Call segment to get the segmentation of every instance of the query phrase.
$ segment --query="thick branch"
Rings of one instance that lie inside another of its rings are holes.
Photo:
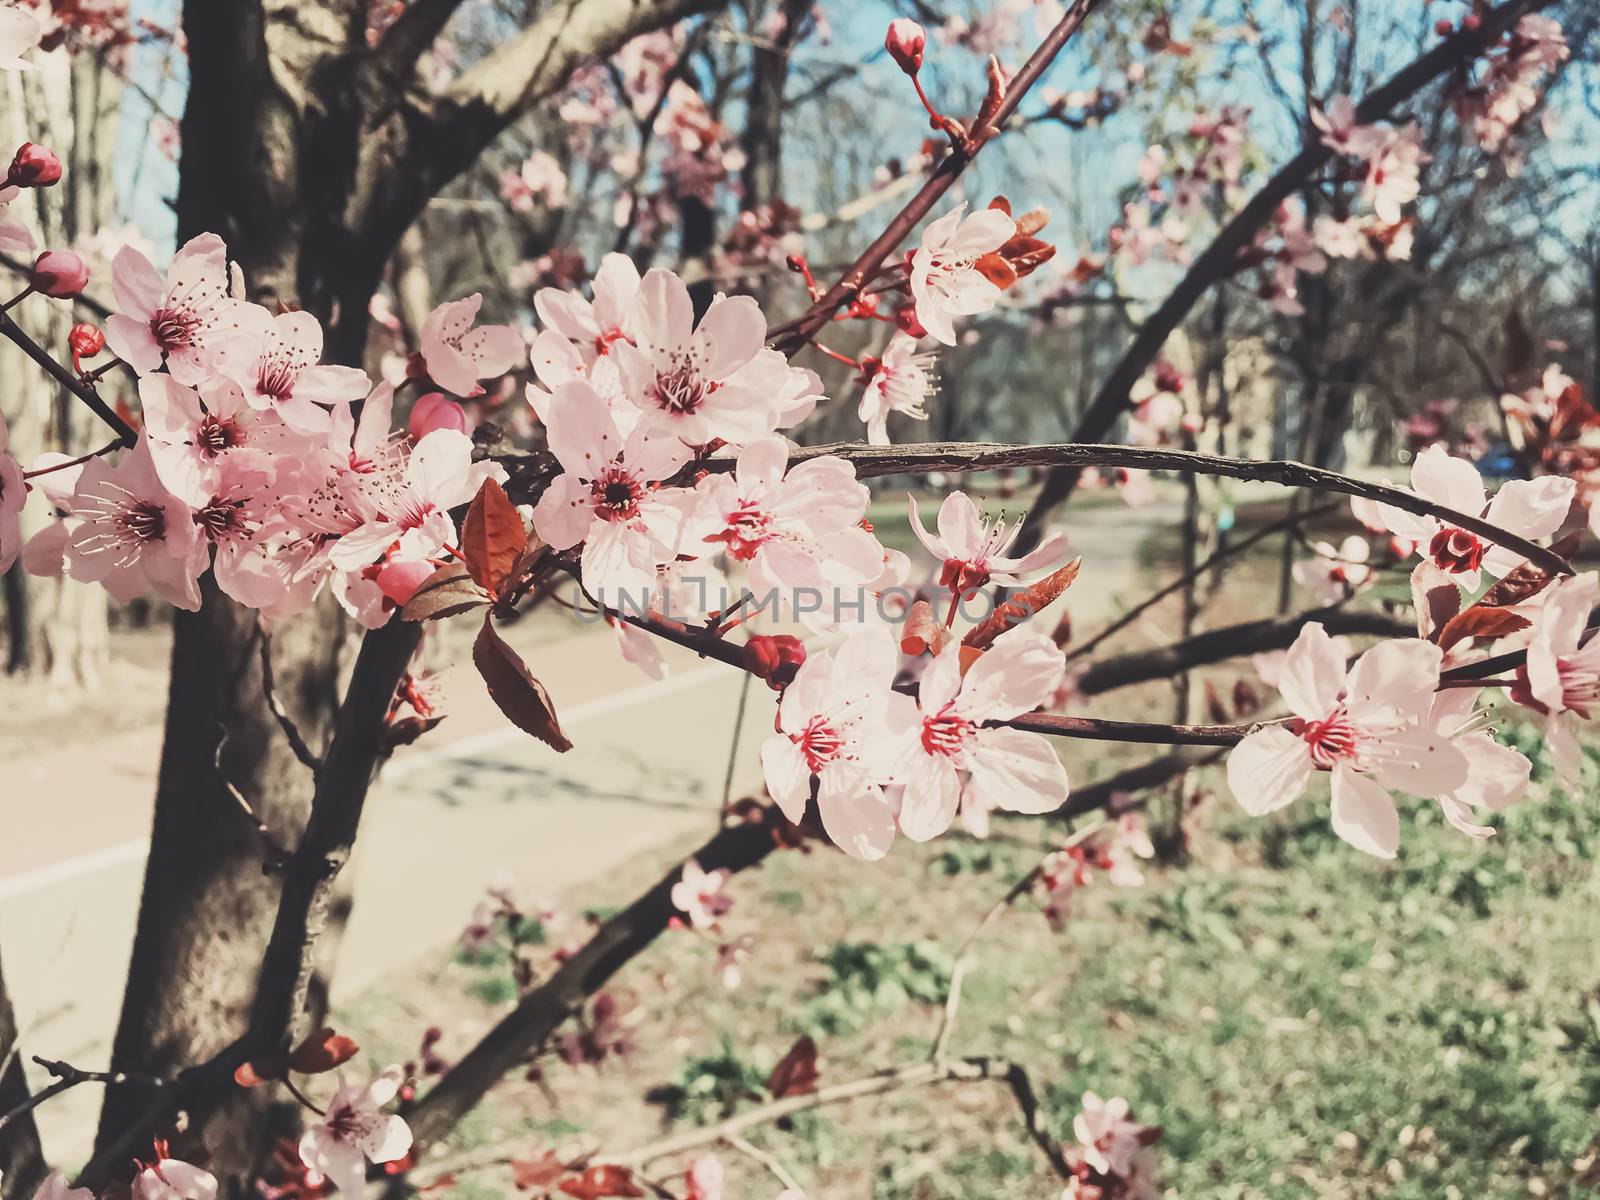
[[[1282,617],[1266,618],[1208,630],[1182,642],[1112,657],[1090,664],[1075,681],[1083,695],[1093,695],[1149,681],[1168,679],[1183,671],[1258,652],[1285,648],[1292,644],[1306,624],[1319,621],[1329,633],[1394,637],[1415,637],[1415,626],[1385,613],[1345,609],[1335,606]],[[1197,740],[1183,744],[1224,744],[1217,741]]]
[[[1192,308],[1215,283],[1234,274],[1240,254],[1285,201],[1329,161],[1332,152],[1318,139],[1307,144],[1256,193],[1203,251],[1174,290],[1145,324],[1081,417],[1072,435],[1074,441],[1095,441],[1105,438],[1128,405],[1128,393]],[[1367,124],[1387,117],[1394,108],[1443,75],[1481,54],[1527,13],[1546,6],[1552,0],[1511,0],[1481,15],[1475,30],[1459,29],[1366,96],[1357,107],[1357,120]],[[1050,512],[1074,490],[1079,474],[1079,464],[1063,464],[1051,470],[1026,519],[1022,543],[1025,548],[1037,539]]]
[[[1379,502],[1413,514],[1432,517],[1513,550],[1544,569],[1562,575],[1573,574],[1571,566],[1557,554],[1475,515],[1459,512],[1400,488],[1289,460],[1255,460],[1172,449],[1105,444],[1061,443],[1037,445],[965,442],[876,445],[837,443],[801,448],[791,456],[791,464],[830,454],[851,462],[859,479],[934,471],[965,472],[1040,466],[1076,471],[1089,466],[1110,466],[1225,477],[1350,496]],[[525,455],[501,459],[513,475],[508,491],[517,503],[532,503],[557,471],[548,455]],[[733,469],[733,459],[719,458],[695,465],[697,470],[725,471]]]

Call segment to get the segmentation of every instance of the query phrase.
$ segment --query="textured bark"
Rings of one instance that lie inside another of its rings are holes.
[[[31,1196],[46,1172],[36,1124],[30,1113],[13,1120],[0,1135],[0,1197],[9,1200]],[[3,974],[0,972],[0,1113],[8,1113],[26,1100],[30,1094],[17,1041],[19,1033]]]
[[[324,321],[328,362],[359,363],[366,338],[368,303],[396,244],[428,199],[532,104],[556,91],[575,67],[641,33],[705,8],[715,0],[572,0],[553,8],[489,59],[464,74],[446,97],[419,96],[410,72],[430,24],[448,19],[453,0],[429,0],[406,25],[404,44],[365,45],[366,4],[358,0],[184,0],[191,88],[183,120],[178,207],[180,240],[206,230],[222,234],[243,269],[252,300],[298,304]],[[220,1059],[246,1033],[262,1035],[262,1003],[286,1004],[261,969],[269,937],[277,948],[293,935],[283,924],[294,908],[281,877],[263,875],[259,845],[217,776],[212,755],[223,727],[229,736],[223,769],[281,841],[297,845],[311,809],[312,775],[296,761],[263,700],[252,615],[222,596],[208,578],[201,611],[176,618],[167,724],[149,863],[113,1061],[118,1070],[161,1073]],[[273,646],[278,693],[315,749],[327,744],[334,708],[343,622],[326,603],[276,633]],[[264,1088],[248,1094],[213,1086],[208,1072],[202,1098],[223,1108],[206,1130],[214,1171],[237,1180],[256,1156]],[[144,1098],[126,1089],[109,1091],[97,1142],[97,1174],[138,1146],[151,1121]],[[393,677],[381,702],[361,708],[362,730],[342,730],[360,761],[343,764],[349,778],[371,778]],[[316,934],[321,934],[332,891],[318,888]],[[287,999],[303,1010],[309,987],[298,987]]]

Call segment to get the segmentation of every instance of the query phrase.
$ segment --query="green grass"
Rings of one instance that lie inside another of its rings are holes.
[[[1145,888],[1116,890],[1102,881],[1081,895],[1059,935],[1025,902],[989,929],[967,981],[952,1052],[1005,1054],[1029,1066],[1056,1134],[1067,1136],[1083,1090],[1128,1096],[1139,1119],[1166,1129],[1161,1151],[1169,1197],[1206,1198],[1390,1197],[1399,1200],[1581,1195],[1600,1122],[1600,958],[1595,951],[1600,815],[1590,800],[1559,795],[1541,769],[1534,796],[1502,819],[1500,836],[1480,845],[1456,833],[1426,804],[1409,810],[1401,858],[1389,865],[1358,855],[1328,832],[1325,796],[1304,800],[1272,821],[1247,821],[1224,795],[1212,802],[1186,867],[1151,871]],[[736,884],[729,930],[758,935],[743,987],[730,993],[714,980],[704,939],[669,935],[624,977],[640,1051],[631,1062],[594,1071],[548,1062],[546,1076],[562,1117],[602,1144],[623,1147],[762,1103],[767,1072],[802,1032],[817,1038],[824,1086],[923,1056],[936,1029],[955,950],[984,910],[1049,844],[1039,824],[1014,822],[983,845],[953,837],[925,848],[901,841],[886,862],[867,866],[827,853],[783,854]],[[894,1093],[821,1110],[750,1135],[798,1174],[814,1197],[885,1200],[1054,1200],[1060,1193],[1001,1088],[973,1085]],[[484,1117],[490,1127],[529,1129],[530,1146],[559,1144],[538,1094],[512,1084]],[[498,1002],[482,978],[505,964],[455,962],[441,968],[451,990]],[[758,1168],[726,1154],[732,1195],[766,1195]]]

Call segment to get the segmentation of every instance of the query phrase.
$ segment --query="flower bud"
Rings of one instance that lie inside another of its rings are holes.
[[[806,648],[798,638],[788,635],[761,635],[750,638],[743,648],[743,658],[746,669],[769,684],[775,690],[780,690],[790,682],[806,660]]]
[[[81,322],[74,325],[68,335],[68,344],[75,358],[84,358],[91,357],[101,352],[105,346],[105,335],[94,323]]]
[[[394,559],[384,564],[377,574],[376,581],[380,590],[387,599],[397,606],[403,605],[410,600],[415,593],[435,572],[436,568],[428,560],[414,559]]]
[[[455,430],[470,436],[476,424],[460,404],[437,392],[432,392],[419,397],[413,405],[408,424],[408,430],[413,440],[419,440],[428,433],[441,429]]]
[[[62,177],[62,166],[58,156],[49,148],[26,141],[17,151],[7,173],[5,185],[25,188],[52,186]]]
[[[923,28],[916,22],[907,18],[897,18],[889,23],[885,44],[886,49],[903,71],[910,76],[916,76],[920,70],[926,40]]]
[[[88,284],[90,277],[89,267],[81,256],[70,250],[50,250],[40,255],[35,263],[30,283],[36,292],[59,299],[69,299],[78,296]]]

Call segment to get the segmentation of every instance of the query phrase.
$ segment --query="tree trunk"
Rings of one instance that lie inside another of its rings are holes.
[[[15,1200],[32,1195],[45,1174],[45,1166],[36,1125],[31,1113],[12,1121],[0,1135],[0,1199]],[[30,1096],[18,1041],[20,1036],[2,972],[0,975],[0,1113],[10,1112]]]

